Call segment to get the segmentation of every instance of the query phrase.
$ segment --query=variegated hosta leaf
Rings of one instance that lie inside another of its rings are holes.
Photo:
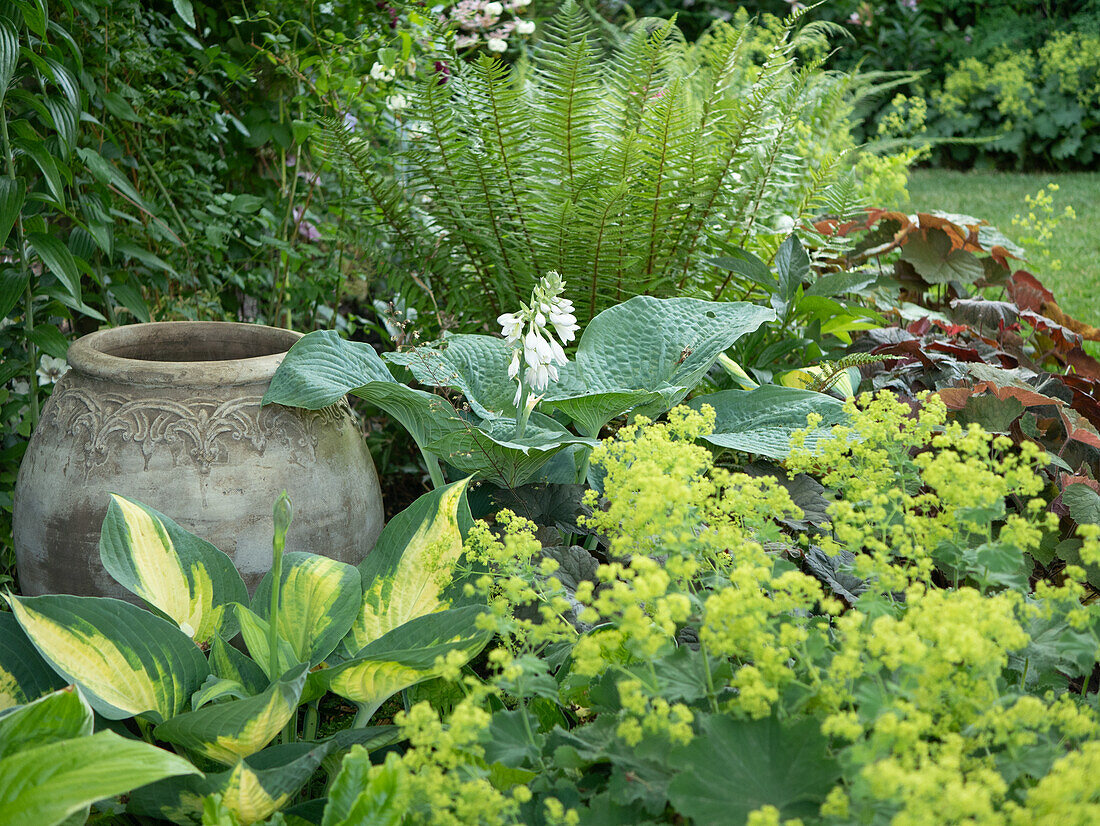
[[[192,710],[196,711],[209,703],[229,699],[243,699],[251,697],[257,692],[252,692],[245,686],[237,680],[221,678],[211,674],[202,685],[192,696],[191,704]]]
[[[441,673],[440,659],[456,651],[467,661],[478,653],[488,642],[492,632],[480,629],[478,619],[485,610],[483,606],[467,606],[415,618],[393,630],[363,648],[356,657],[315,675],[327,682],[328,688],[371,712],[395,693],[425,680],[432,679]]]
[[[358,614],[362,601],[361,575],[355,567],[323,556],[299,552],[288,552],[283,558],[278,629],[278,635],[289,643],[298,661],[316,665],[333,651],[348,631]],[[252,611],[265,620],[269,619],[272,577],[270,571],[261,581],[252,600]]]
[[[131,796],[126,810],[133,814],[164,819],[176,824],[202,824],[203,798],[212,794],[222,794],[223,805],[232,812],[243,826],[264,820],[287,804],[310,778],[326,756],[357,742],[369,749],[395,743],[394,726],[339,732],[352,737],[335,737],[319,743],[294,743],[270,747],[239,762],[230,770],[201,777],[180,777],[158,782],[137,790]]]
[[[269,681],[263,669],[247,655],[225,642],[220,637],[216,637],[211,647],[209,659],[212,670],[217,677],[244,685],[250,695],[258,694],[265,689]]]
[[[204,707],[196,711],[181,714],[158,726],[155,731],[157,738],[229,765],[262,749],[277,735],[296,712],[300,696],[305,683],[308,666],[303,663],[290,670],[260,695]]]
[[[0,711],[32,701],[65,684],[40,655],[20,627],[13,614],[0,611]]]
[[[464,536],[472,524],[466,493],[470,480],[464,480],[425,494],[391,520],[384,528],[373,550],[359,566],[363,593],[362,607],[347,636],[344,647],[349,654],[354,654],[368,644],[411,619],[448,608],[452,602],[443,594],[453,578],[454,568],[462,553]]]
[[[64,680],[78,684],[96,712],[111,720],[143,715],[157,722],[174,716],[181,711],[211,671],[201,651],[176,625],[126,602],[110,598],[51,595],[23,598],[5,595],[15,617],[40,654]]]
[[[77,689],[69,687],[46,695],[32,702],[12,709],[0,716],[0,760],[25,749],[45,745],[49,743],[91,735],[93,731],[93,711]]]
[[[225,606],[248,599],[246,586],[229,557],[210,543],[193,535],[159,512],[113,493],[101,531],[100,554],[104,566],[116,581],[169,618],[197,642],[208,643],[217,633],[228,639],[237,633],[233,614]]]
[[[252,660],[257,664],[270,681],[300,663],[289,642],[279,637],[277,642],[278,652],[278,666],[276,674],[271,674],[269,647],[269,623],[244,606],[237,603],[235,607],[241,628],[241,633]]]
[[[0,821],[6,826],[55,826],[70,816],[85,809],[94,801],[124,793],[169,776],[201,773],[183,758],[144,742],[124,738],[111,731],[104,731],[94,735],[54,742],[21,751],[0,760]]]

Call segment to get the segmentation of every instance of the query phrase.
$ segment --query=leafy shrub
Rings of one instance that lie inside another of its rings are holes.
[[[1036,50],[1016,51],[1006,49],[993,53],[986,62],[972,57],[950,66],[941,89],[932,93],[930,99],[934,112],[929,123],[934,134],[952,137],[996,136],[996,141],[988,144],[952,146],[947,150],[952,160],[969,163],[981,158],[1020,169],[1041,166],[1051,168],[1090,168],[1100,153],[1100,58],[1100,35],[1065,32],[1055,34]]]

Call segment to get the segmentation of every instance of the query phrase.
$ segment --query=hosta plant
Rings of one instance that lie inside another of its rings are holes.
[[[289,802],[327,756],[356,743],[376,747],[393,741],[392,727],[366,727],[373,713],[389,696],[438,675],[442,662],[464,663],[484,646],[489,636],[479,618],[485,608],[463,594],[453,576],[471,520],[466,503],[466,480],[428,493],[388,523],[374,550],[358,568],[313,554],[281,551],[290,515],[285,500],[276,505],[275,564],[250,601],[242,579],[224,554],[154,510],[120,496],[113,496],[101,533],[101,555],[106,569],[147,607],[107,598],[50,595],[34,597],[5,596],[13,613],[0,615],[6,633],[0,651],[0,684],[5,705],[23,709],[58,683],[75,685],[92,709],[107,720],[135,722],[132,730],[152,742],[167,743],[205,770],[143,788],[131,796],[131,811],[183,822],[201,820],[204,796],[216,794],[242,824],[262,820]],[[318,700],[330,690],[360,709],[352,728],[318,741]],[[303,741],[299,743],[299,706],[306,706]],[[228,644],[240,632],[247,654]]]
[[[468,334],[448,336],[438,344],[378,356],[370,344],[347,341],[328,331],[309,333],[287,353],[263,401],[315,409],[333,404],[349,392],[382,408],[410,432],[426,456],[436,484],[444,482],[437,461],[510,489],[535,479],[559,483],[585,482],[589,453],[604,426],[621,415],[659,416],[687,397],[703,380],[708,370],[739,337],[776,318],[775,309],[739,302],[713,302],[688,298],[663,299],[639,296],[605,310],[584,327],[571,360],[553,363],[555,377],[528,389],[531,359],[540,364],[536,345],[524,343],[525,370],[518,370],[517,352],[520,318],[513,314],[501,315],[505,338]],[[720,424],[710,436],[750,444],[754,427],[772,427],[763,455],[784,454],[790,433],[805,424],[805,413],[813,408],[831,422],[839,421],[839,402],[817,393],[769,386],[750,393],[728,391],[720,397],[699,397],[720,411]],[[461,392],[463,403],[398,382],[388,365],[406,369],[421,385]],[[528,325],[523,340],[541,335]]]

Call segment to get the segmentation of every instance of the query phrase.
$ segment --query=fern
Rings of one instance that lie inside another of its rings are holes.
[[[384,141],[402,148],[392,159],[380,159],[336,124],[329,124],[326,141],[361,188],[367,221],[383,249],[414,266],[437,300],[463,324],[478,322],[525,297],[536,279],[552,268],[563,273],[582,319],[635,294],[725,294],[721,276],[702,263],[740,244],[769,257],[783,236],[776,226],[779,215],[797,218],[841,200],[852,201],[852,145],[843,139],[852,98],[863,88],[846,76],[823,72],[818,62],[799,62],[798,50],[836,33],[793,16],[778,36],[750,25],[717,24],[695,44],[686,45],[671,21],[643,20],[613,39],[609,55],[590,15],[573,0],[566,0],[528,60],[512,68],[486,56],[468,64],[442,54],[453,72],[445,84],[434,73],[421,81],[402,132]]]

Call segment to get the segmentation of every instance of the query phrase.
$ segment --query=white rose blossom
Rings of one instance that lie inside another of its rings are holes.
[[[522,306],[519,312],[501,314],[497,320],[501,327],[501,334],[513,349],[508,371],[509,378],[519,381],[513,404],[522,412],[530,407],[525,403],[528,393],[543,394],[550,382],[559,379],[558,367],[566,365],[568,360],[562,345],[573,340],[578,330],[572,302],[560,296],[565,286],[559,273],[551,272],[533,289],[530,306]]]

